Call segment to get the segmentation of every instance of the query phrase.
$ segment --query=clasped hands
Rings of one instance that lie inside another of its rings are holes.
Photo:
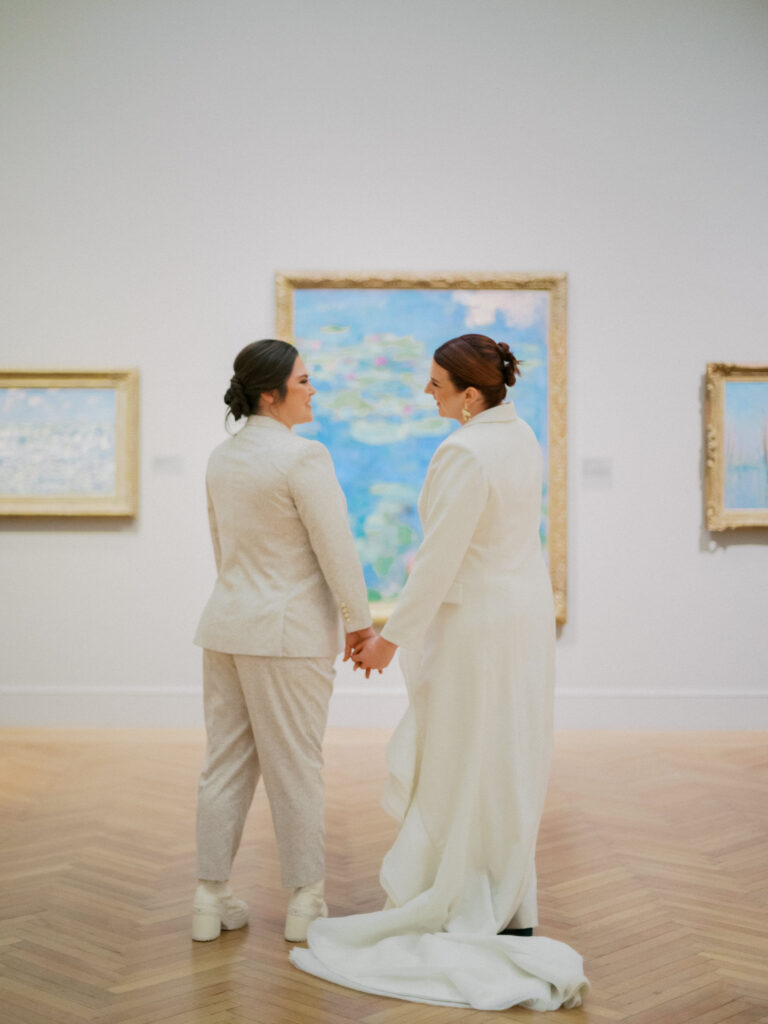
[[[366,679],[370,678],[371,671],[378,670],[380,674],[390,663],[398,647],[375,633],[372,627],[346,634],[344,660],[353,659],[355,671],[359,668],[364,670]]]

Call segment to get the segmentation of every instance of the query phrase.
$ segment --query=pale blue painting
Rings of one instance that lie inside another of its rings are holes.
[[[416,503],[430,460],[439,443],[457,423],[438,417],[433,398],[423,392],[428,379],[432,353],[442,342],[463,333],[481,333],[507,343],[522,363],[522,377],[509,394],[519,414],[533,427],[544,451],[545,480],[542,513],[542,541],[547,542],[547,443],[548,413],[547,360],[549,292],[522,290],[376,289],[302,288],[294,290],[294,338],[319,393],[313,403],[315,422],[297,429],[323,442],[331,451],[341,485],[346,493],[353,531],[364,568],[370,601],[393,601],[403,586],[422,536]]]
[[[768,508],[768,381],[725,381],[725,458],[724,507],[732,509]]]
[[[111,388],[48,387],[44,388],[2,387],[0,391],[0,495],[7,497],[106,496],[114,494],[116,484],[115,453],[116,391]]]

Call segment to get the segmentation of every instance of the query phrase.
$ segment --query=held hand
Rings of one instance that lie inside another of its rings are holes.
[[[398,646],[393,644],[379,635],[365,642],[360,650],[354,656],[354,670],[361,668],[365,670],[366,678],[370,678],[371,670],[378,670],[380,674],[390,663]]]
[[[368,628],[347,633],[345,637],[345,642],[344,661],[348,660],[362,645],[363,641],[376,635],[372,626]]]
[[[367,647],[377,638],[377,634],[374,633],[373,637],[368,637],[362,640],[356,647],[352,655],[353,665],[353,670],[355,670],[359,667],[365,667],[360,662],[364,659],[365,655],[364,653]]]

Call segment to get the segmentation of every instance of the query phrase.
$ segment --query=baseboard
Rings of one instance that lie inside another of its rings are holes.
[[[563,690],[556,693],[555,726],[562,729],[611,729],[676,731],[699,730],[768,730],[768,694],[754,691],[640,691]]]
[[[735,730],[768,729],[768,693],[753,692],[679,691],[662,692],[640,691],[562,690],[556,694],[556,727],[566,729]],[[0,724],[7,726],[67,727],[199,727],[203,724],[200,689],[188,688],[123,689],[109,688],[0,687]],[[328,724],[335,727],[394,727],[408,705],[404,690],[392,687],[346,686],[335,689]]]

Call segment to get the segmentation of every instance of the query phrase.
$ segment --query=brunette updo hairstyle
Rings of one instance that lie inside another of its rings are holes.
[[[257,413],[262,393],[276,390],[281,399],[286,396],[287,382],[299,353],[293,345],[281,340],[267,339],[249,343],[236,356],[233,366],[234,372],[224,399],[229,408],[227,419],[231,414],[235,420]]]
[[[451,382],[459,391],[473,386],[482,394],[487,409],[498,405],[505,399],[507,387],[512,387],[520,373],[520,364],[507,345],[480,334],[466,334],[452,339],[439,346],[433,356],[436,363],[448,372]]]

